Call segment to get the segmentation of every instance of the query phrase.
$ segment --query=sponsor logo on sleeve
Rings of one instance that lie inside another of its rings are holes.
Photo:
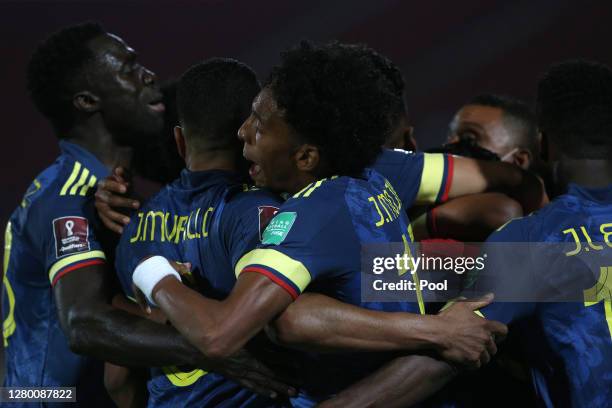
[[[264,231],[273,217],[275,216],[278,211],[278,208],[273,206],[258,206],[259,228],[259,240],[262,241],[262,236]]]
[[[262,242],[264,244],[271,244],[278,245],[283,242],[291,229],[297,217],[297,212],[283,212],[277,214],[270,222],[264,232]]]
[[[71,216],[57,218],[53,220],[53,225],[55,241],[56,257],[58,258],[75,253],[89,251],[90,247],[88,236],[89,231],[87,219],[83,217]]]

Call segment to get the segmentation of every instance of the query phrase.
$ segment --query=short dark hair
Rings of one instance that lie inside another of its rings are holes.
[[[283,53],[281,66],[274,67],[266,85],[270,88],[279,107],[284,111],[286,120],[303,141],[318,146],[331,172],[342,175],[359,176],[367,166],[374,162],[390,130],[388,113],[398,102],[398,97],[390,83],[372,58],[374,51],[362,45],[350,45],[333,42],[319,47],[303,40],[298,46]]]
[[[471,99],[468,103],[470,105],[476,105],[492,107],[502,110],[504,124],[512,130],[512,134],[516,137],[515,141],[517,145],[529,149],[535,157],[538,157],[540,148],[538,140],[537,128],[535,115],[529,105],[518,99],[504,95],[488,94],[481,94]]]
[[[72,104],[72,94],[77,90],[73,87],[81,77],[81,72],[86,63],[94,57],[92,50],[88,47],[88,42],[98,36],[105,34],[105,30],[97,23],[88,22],[64,28],[52,34],[39,45],[32,55],[27,68],[27,87],[32,100],[39,111],[51,122],[59,137],[63,137],[62,133],[68,130],[73,126],[74,118]]]
[[[195,142],[195,146],[207,149],[226,149],[231,148],[239,144],[237,133],[244,120],[249,116],[253,100],[260,90],[260,86],[255,73],[250,67],[236,60],[227,58],[212,58],[189,68],[180,79],[177,90],[177,106],[179,121],[190,133],[191,141]]]
[[[560,63],[552,66],[539,82],[537,97],[537,113],[539,129],[562,151],[571,157],[596,159],[609,158],[612,151],[612,70],[606,65],[597,62],[581,60],[574,60]]]

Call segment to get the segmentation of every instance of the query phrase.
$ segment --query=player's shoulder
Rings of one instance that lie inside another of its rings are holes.
[[[95,191],[95,186],[97,179],[94,175],[90,175],[89,171],[77,161],[69,157],[63,155],[58,157],[54,163],[45,169],[34,178],[25,192],[19,205],[19,209],[30,214],[52,214],[63,208],[69,208],[80,205],[87,201]]]
[[[534,220],[538,227],[538,241],[563,241],[565,240],[563,231],[570,227],[584,223],[587,219],[591,218],[590,203],[585,204],[584,201],[572,194],[564,194],[557,197],[546,206],[533,214]]]
[[[377,157],[375,161],[371,167],[375,168],[379,166],[398,165],[403,164],[407,162],[415,162],[422,161],[425,156],[425,153],[405,150],[399,149],[391,149],[383,148],[381,152]]]
[[[328,178],[324,178],[311,183],[288,199],[280,208],[268,226],[267,232],[275,232],[284,228],[288,231],[291,227],[293,239],[311,240],[325,231],[345,231],[352,228],[351,219],[346,200],[351,200],[345,196],[354,178],[333,176]]]
[[[336,175],[320,179],[309,184],[299,191],[288,198],[284,205],[285,208],[301,209],[323,213],[334,212],[345,206],[345,194],[350,185],[352,178],[344,176],[339,176]]]
[[[223,212],[223,218],[228,219],[239,220],[245,217],[249,218],[255,214],[260,214],[264,213],[272,217],[283,203],[283,199],[278,195],[266,189],[262,189],[245,185],[236,185],[231,187],[225,197]]]
[[[556,199],[544,207],[525,216],[512,219],[500,227],[489,237],[489,241],[522,242],[541,242],[552,240],[551,235],[555,235],[558,231],[560,226],[570,217],[573,215],[572,210],[566,206],[564,199]]]
[[[238,186],[233,186],[226,198],[226,206],[232,207],[240,210],[241,208],[265,205],[276,206],[280,206],[284,200],[277,194],[267,189],[243,185]]]
[[[488,237],[487,242],[529,242],[534,231],[534,230],[539,229],[540,223],[535,212],[526,216],[514,218],[508,221],[500,227]]]

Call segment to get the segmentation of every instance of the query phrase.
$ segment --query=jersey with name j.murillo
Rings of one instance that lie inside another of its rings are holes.
[[[250,189],[240,182],[238,175],[229,171],[215,170],[194,172],[184,169],[179,179],[165,187],[139,210],[125,229],[117,250],[116,269],[125,293],[132,297],[132,274],[137,265],[150,255],[160,255],[172,261],[191,262],[191,277],[183,279],[206,297],[222,300],[229,295],[236,281],[233,270],[240,257],[259,243],[261,232],[280,204],[281,198],[264,190]],[[197,367],[170,367],[152,368],[152,377],[148,384],[149,394],[148,407],[263,407],[282,406],[282,401],[275,401],[257,394],[214,372],[207,372]]]

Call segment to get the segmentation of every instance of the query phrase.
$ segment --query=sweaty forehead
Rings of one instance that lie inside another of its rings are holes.
[[[254,112],[263,120],[268,120],[274,117],[282,117],[282,113],[279,109],[276,101],[271,90],[267,88],[262,89],[258,95],[254,99],[252,107]]]
[[[117,60],[122,61],[134,54],[134,50],[130,47],[119,37],[113,34],[108,33],[95,37],[90,41],[89,46],[96,56],[96,58],[103,59]]]
[[[478,105],[466,105],[458,112],[459,120],[462,121],[476,123],[482,126],[502,124],[503,112],[500,108]]]

